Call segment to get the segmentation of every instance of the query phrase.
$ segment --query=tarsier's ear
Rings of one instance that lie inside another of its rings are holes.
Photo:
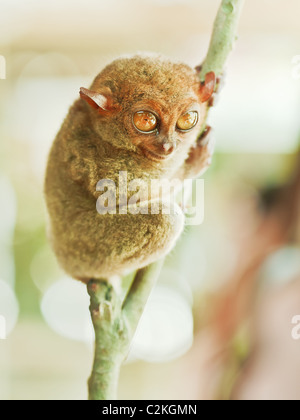
[[[205,102],[209,100],[212,96],[215,90],[216,84],[216,77],[214,72],[210,72],[206,74],[204,82],[201,82],[200,89],[200,98],[201,102]]]
[[[80,90],[80,97],[84,100],[91,106],[95,109],[99,110],[100,112],[103,111],[108,111],[112,109],[113,107],[111,95],[108,93],[103,94],[81,87]]]

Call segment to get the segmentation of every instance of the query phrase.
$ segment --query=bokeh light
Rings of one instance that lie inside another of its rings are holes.
[[[170,287],[158,284],[154,289],[148,302],[132,344],[131,353],[138,358],[150,362],[168,362],[181,356],[190,349],[193,341],[193,317],[190,305],[184,297],[177,291]]]
[[[94,339],[93,330],[89,314],[89,298],[84,284],[69,278],[62,278],[51,286],[45,293],[41,302],[41,308],[44,318],[52,329],[59,334],[70,339],[87,342],[90,342]]]
[[[5,320],[4,327],[5,325],[5,335],[7,338],[13,330],[16,324],[18,319],[19,309],[17,298],[12,288],[5,281],[0,279],[0,312],[1,318]]]
[[[4,176],[0,174],[0,195],[1,199],[0,222],[0,277],[5,279],[13,287],[15,280],[15,266],[13,254],[13,239],[16,220],[17,205],[15,192],[11,183],[8,177]]]

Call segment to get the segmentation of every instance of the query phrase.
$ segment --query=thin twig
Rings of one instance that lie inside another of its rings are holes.
[[[123,307],[122,311],[128,323],[132,336],[135,332],[142,314],[151,292],[156,283],[162,268],[165,259],[162,259],[142,269],[138,270],[134,280],[125,300],[124,299]]]

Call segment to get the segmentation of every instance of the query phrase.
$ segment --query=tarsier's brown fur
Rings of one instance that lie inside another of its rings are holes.
[[[65,271],[75,278],[82,280],[106,278],[142,267],[167,254],[173,247],[184,227],[184,215],[180,207],[175,204],[171,214],[113,214],[99,214],[96,210],[96,201],[99,196],[96,186],[100,179],[112,179],[117,185],[120,171],[128,171],[128,181],[138,178],[148,182],[152,179],[183,179],[196,177],[209,165],[211,155],[208,142],[196,141],[206,116],[209,98],[214,90],[200,83],[197,71],[182,63],[175,63],[159,56],[137,56],[119,59],[111,63],[97,76],[89,90],[81,89],[81,97],[72,106],[55,140],[49,158],[45,184],[45,195],[50,218],[51,240],[59,262]],[[131,122],[133,113],[140,110],[153,111],[160,119],[158,130],[154,133],[140,133]],[[197,125],[187,133],[176,130],[176,122],[181,115],[191,109],[199,113]],[[151,200],[160,199],[153,196],[139,205],[149,207]],[[164,201],[160,200],[160,208],[164,208]],[[160,155],[165,159],[154,159]],[[96,93],[98,100],[94,101]]]

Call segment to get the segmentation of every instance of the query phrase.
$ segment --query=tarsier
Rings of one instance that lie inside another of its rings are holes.
[[[173,62],[160,56],[137,55],[132,57],[117,59],[106,67],[95,79],[90,89],[81,88],[79,97],[71,108],[55,140],[50,153],[45,182],[45,192],[50,221],[50,232],[52,244],[59,262],[63,269],[74,278],[87,282],[91,279],[102,279],[144,267],[170,252],[184,228],[184,214],[180,206],[174,203],[173,211],[166,214],[161,210],[156,215],[146,211],[135,214],[98,214],[95,204],[100,194],[96,187],[100,179],[109,179],[117,183],[120,171],[127,171],[128,180],[139,179],[146,183],[153,179],[188,179],[197,177],[209,166],[212,152],[208,134],[209,130],[204,124],[215,88],[215,76],[213,72],[207,74],[204,82],[200,82],[199,68],[193,69],[187,65]],[[139,203],[141,209],[147,210],[153,200],[157,200],[160,210],[164,209],[164,198],[152,194],[148,199]]]

